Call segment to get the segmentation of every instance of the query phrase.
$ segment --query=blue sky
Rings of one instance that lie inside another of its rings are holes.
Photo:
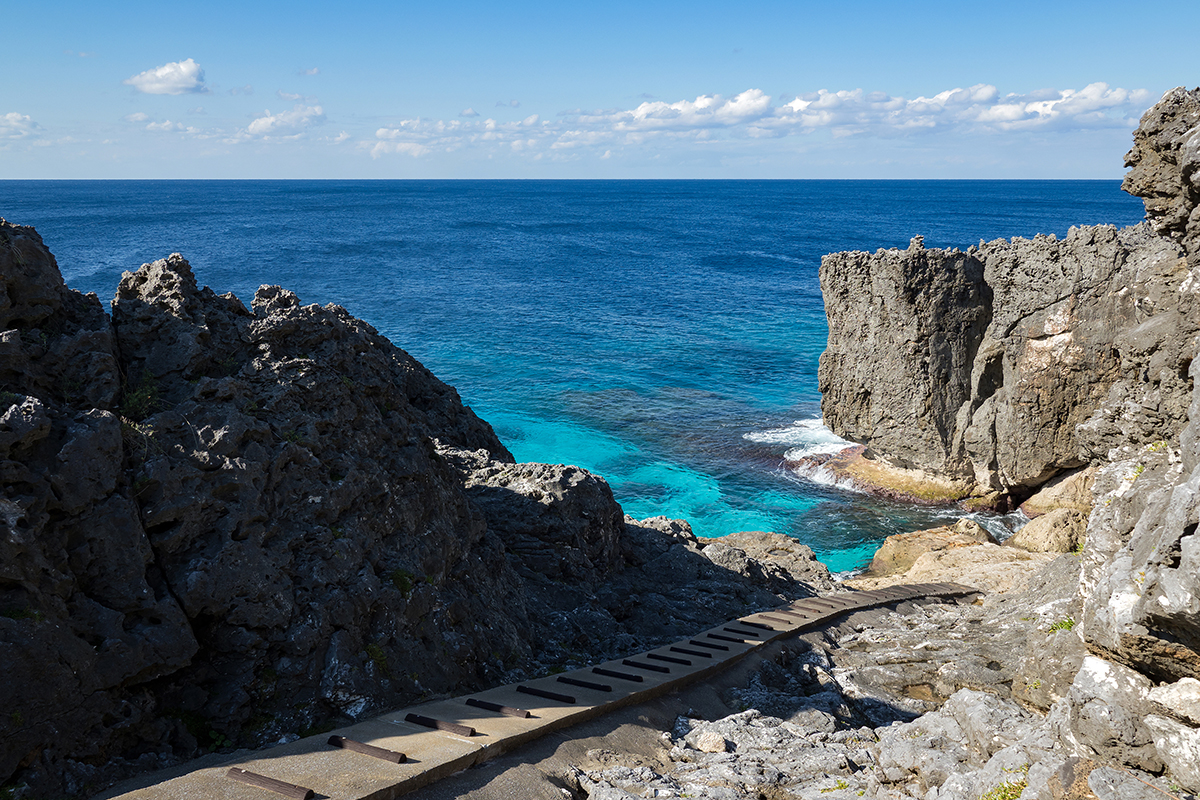
[[[0,54],[0,178],[1116,178],[1139,115],[1170,87],[1200,83],[1190,32],[1200,30],[1200,3],[1166,0],[1143,15],[1127,2],[824,2],[689,2],[574,4],[541,2],[359,3],[40,3],[23,6]]]

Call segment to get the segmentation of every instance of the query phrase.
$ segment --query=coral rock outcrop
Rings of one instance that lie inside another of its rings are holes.
[[[710,558],[682,521],[628,521],[603,479],[570,465],[517,464],[489,426],[420,363],[339,306],[306,305],[280,286],[261,286],[250,305],[199,286],[190,264],[178,253],[123,275],[108,317],[97,298],[70,291],[36,231],[0,221],[0,665],[0,784],[31,797],[89,794],[118,778],[213,749],[260,745],[424,697],[470,691],[570,663],[629,652],[779,600],[776,591],[812,594],[801,574],[828,588],[833,584],[809,551],[784,556],[766,586],[738,547],[725,545]]]

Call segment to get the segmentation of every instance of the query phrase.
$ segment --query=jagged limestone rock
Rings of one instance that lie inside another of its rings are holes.
[[[1008,544],[1033,552],[1067,553],[1076,551],[1084,541],[1088,515],[1080,511],[1066,508],[1057,508],[1032,520],[1021,528],[1008,540]]]
[[[1094,436],[1078,438],[1075,430],[1109,400],[1112,386],[1153,369],[1154,406],[1143,403],[1134,419],[1110,423],[1141,442],[1168,437],[1182,422],[1188,388],[1179,373],[1189,356],[1179,346],[1197,326],[1186,305],[1174,299],[1190,276],[1176,244],[1157,236],[1144,225],[1121,230],[1108,226],[1073,228],[1061,242],[1053,236],[994,241],[963,251],[926,250],[917,240],[907,250],[831,254],[822,260],[821,277],[831,331],[820,369],[823,417],[836,434],[867,445],[867,455],[885,463],[928,471],[946,479],[972,481],[976,495],[999,491],[1024,496],[1060,472],[1080,468],[1099,445]],[[1117,393],[1140,401],[1144,395],[1124,383]]]

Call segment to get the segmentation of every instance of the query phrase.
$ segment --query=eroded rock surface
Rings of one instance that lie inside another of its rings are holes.
[[[260,287],[250,305],[198,285],[190,264],[178,253],[123,276],[108,317],[96,299],[65,288],[53,258],[34,230],[0,222],[0,474],[0,657],[6,677],[0,684],[0,784],[31,797],[87,794],[133,771],[154,768],[206,750],[265,744],[425,697],[462,692],[645,648],[739,614],[834,586],[809,550],[755,536],[706,548],[682,521],[627,519],[603,479],[570,465],[516,464],[492,430],[421,364],[340,307],[307,305],[282,287]]]
[[[1188,293],[1180,289],[1193,280],[1179,246],[1142,225],[1123,230],[1108,226],[1074,228],[1062,242],[1051,236],[991,242],[963,251],[926,250],[918,239],[906,250],[834,254],[823,258],[821,276],[830,326],[829,345],[821,360],[822,411],[828,425],[840,436],[866,444],[871,458],[974,485],[967,491],[980,495],[1001,492],[1024,497],[1058,473],[1085,465],[1093,455],[1104,455],[1114,435],[1147,443],[1170,436],[1184,421],[1190,390],[1185,370],[1191,355],[1185,344],[1199,327]],[[937,330],[920,329],[918,320],[939,319]],[[1096,414],[1106,402],[1122,411]],[[965,309],[946,311],[955,301],[966,304]]]

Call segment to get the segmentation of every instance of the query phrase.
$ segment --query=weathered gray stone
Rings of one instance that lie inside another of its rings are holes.
[[[1032,520],[1021,528],[1008,540],[1008,544],[1033,552],[1067,553],[1073,552],[1083,544],[1087,523],[1087,515],[1078,510],[1065,508],[1056,508]]]
[[[1200,728],[1183,724],[1175,720],[1156,715],[1150,715],[1145,718],[1145,724],[1152,732],[1156,751],[1171,776],[1183,787],[1192,792],[1200,792]]]
[[[1134,136],[1134,145],[1125,157],[1125,166],[1132,168],[1123,181],[1122,188],[1129,193],[1144,198],[1148,218],[1156,231],[1184,243],[1192,260],[1200,253],[1200,215],[1195,214],[1200,196],[1200,98],[1200,89],[1187,90],[1180,87],[1167,92],[1159,102],[1144,114]]]
[[[876,459],[975,482],[977,492],[1028,492],[1060,472],[1084,465],[1084,445],[1074,430],[1102,406],[1115,382],[1154,366],[1156,406],[1132,421],[1122,421],[1126,434],[1151,442],[1179,426],[1188,388],[1178,376],[1187,356],[1178,346],[1197,325],[1174,296],[1190,275],[1174,244],[1140,226],[1119,231],[1110,226],[1072,229],[1065,240],[1042,236],[983,244],[966,252],[927,250],[914,244],[906,251],[837,254],[825,257],[821,274],[830,324],[829,342],[821,363],[822,412],[837,434],[866,444]]]
[[[1154,772],[1161,770],[1162,762],[1157,753],[1152,732],[1144,721],[1151,710],[1148,697],[1151,682],[1140,674],[1120,665],[1090,656],[1085,658],[1068,694],[1070,705],[1070,728],[1077,742],[1095,759],[1111,761]]]
[[[1167,684],[1155,687],[1150,690],[1148,696],[1150,700],[1165,709],[1169,714],[1193,725],[1200,726],[1200,682],[1194,678],[1187,677],[1171,684]]]

